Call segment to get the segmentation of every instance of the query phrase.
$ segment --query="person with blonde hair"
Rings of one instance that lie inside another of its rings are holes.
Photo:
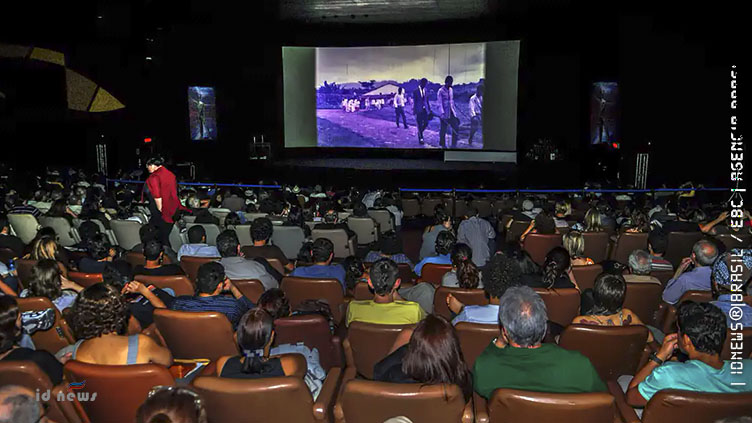
[[[584,232],[600,232],[604,231],[601,212],[595,208],[591,208],[586,212],[585,217],[585,225]]]
[[[592,258],[584,257],[585,240],[581,232],[577,231],[571,231],[563,236],[563,243],[564,247],[569,253],[571,260],[571,266],[582,266],[595,264]]]
[[[59,260],[60,252],[60,248],[57,242],[52,237],[42,236],[33,242],[29,258],[36,261],[48,259],[57,261],[62,276],[67,278],[68,274],[67,266]]]

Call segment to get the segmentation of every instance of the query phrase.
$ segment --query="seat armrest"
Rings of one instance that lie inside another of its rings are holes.
[[[474,423],[473,403],[472,399],[470,399],[465,406],[463,412],[462,419],[462,423]]]
[[[341,338],[335,335],[332,338],[332,345],[334,357],[336,357],[333,363],[332,362],[332,367],[337,367],[344,368],[344,355]]]
[[[607,386],[610,394],[614,397],[617,410],[623,423],[641,423],[635,411],[626,401],[626,396],[621,387],[616,381],[612,380],[607,382]]]
[[[318,397],[317,398],[313,405],[313,415],[315,420],[327,422],[330,421],[329,415],[336,400],[339,386],[342,375],[342,369],[339,367],[332,367],[328,373]]]
[[[54,413],[48,417],[51,418],[63,417],[69,423],[90,423],[90,421],[79,401],[75,400],[71,401],[64,400],[66,401],[56,401],[62,416],[55,415],[58,413]],[[62,383],[62,384],[54,386],[51,392],[52,398],[56,398],[60,395],[67,395],[67,383]]]
[[[338,391],[336,401],[334,406],[333,413],[335,423],[345,423],[344,411],[343,411],[341,403],[341,399],[344,388],[348,381],[355,379],[357,374],[357,370],[353,367],[345,368],[340,385]]]
[[[487,407],[487,402],[485,398],[474,392],[473,395],[474,412],[475,422],[478,423],[489,423],[489,417]]]

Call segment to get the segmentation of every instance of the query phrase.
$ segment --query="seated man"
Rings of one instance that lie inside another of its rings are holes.
[[[499,309],[500,336],[490,343],[476,360],[473,371],[475,391],[484,398],[489,398],[495,389],[504,388],[540,392],[563,393],[605,392],[607,388],[588,359],[579,352],[566,350],[553,343],[542,343],[547,327],[547,316],[545,304],[541,298],[532,288],[525,286],[508,288],[500,300]]]
[[[521,285],[520,279],[521,271],[518,264],[513,260],[501,254],[496,254],[490,260],[483,274],[483,289],[489,301],[489,305],[465,305],[449,294],[447,298],[447,304],[450,310],[458,316],[451,322],[455,325],[460,322],[466,322],[498,325],[499,307],[499,301],[508,288]]]
[[[752,272],[752,249],[732,249],[719,257],[715,262],[712,268],[711,279],[711,289],[714,299],[711,303],[719,308],[725,314],[729,327],[738,322],[746,328],[752,327],[752,307],[743,301],[743,296],[747,290]],[[730,313],[731,308],[739,308],[742,312],[740,320],[732,320]]]
[[[225,314],[234,328],[242,316],[250,309],[254,307],[253,303],[245,297],[230,281],[220,263],[216,262],[211,262],[200,265],[197,276],[197,296],[179,296],[172,302],[171,310],[197,312],[213,311]],[[233,297],[221,295],[223,291],[230,291]]]
[[[626,283],[653,283],[660,284],[660,281],[655,277],[650,275],[651,269],[651,256],[647,251],[641,250],[635,250],[629,255],[628,262],[630,273],[622,274]]]
[[[178,262],[184,254],[188,256],[207,257],[220,257],[218,250],[215,246],[211,246],[206,243],[206,231],[204,227],[200,225],[194,225],[187,232],[189,243],[181,246],[177,254]]]
[[[272,275],[268,273],[266,268],[260,263],[254,260],[247,259],[240,255],[240,244],[236,233],[232,230],[225,230],[218,235],[217,240],[217,248],[222,258],[220,262],[224,268],[224,271],[230,280],[245,279],[257,279],[263,284],[265,289],[278,288],[279,286],[278,280]]]
[[[457,242],[465,243],[471,247],[473,251],[473,257],[472,259],[476,266],[481,267],[485,265],[489,259],[492,253],[491,244],[496,236],[496,232],[489,222],[479,217],[477,208],[473,206],[468,206],[465,214],[466,218],[459,226],[457,234]]]
[[[156,276],[166,276],[183,275],[184,273],[181,267],[176,264],[162,264],[164,259],[163,246],[158,240],[152,239],[154,240],[147,241],[144,247],[145,265],[137,265],[133,273],[137,275]]]
[[[134,275],[133,271],[128,263],[121,260],[111,262],[106,266],[103,272],[103,282],[114,286],[123,293],[127,301],[131,313],[131,317],[136,319],[142,331],[153,323],[153,311],[157,308],[166,308],[170,307],[174,299],[174,292],[171,290],[164,290],[151,285],[146,285],[140,282],[134,280]]]
[[[748,392],[752,390],[752,371],[734,371],[731,366],[732,362],[722,360],[720,356],[727,334],[726,318],[721,310],[712,304],[687,301],[681,304],[678,309],[678,333],[667,335],[661,348],[658,353],[651,354],[650,360],[629,382],[627,392],[627,402],[634,407],[644,407],[656,392],[666,389],[686,390],[699,392],[718,393]],[[690,357],[686,362],[669,361],[677,348]],[[752,360],[746,359],[739,361],[740,367],[751,368]],[[622,377],[618,381],[624,386],[628,378]]]
[[[10,226],[7,217],[3,215],[0,215],[0,248],[6,248],[10,249],[14,253],[16,257],[22,257],[24,249],[24,244],[22,240],[16,236],[10,234]]]
[[[424,265],[429,263],[438,264],[447,264],[451,265],[451,258],[450,254],[456,242],[455,236],[449,231],[441,231],[436,238],[435,248],[437,255],[435,256],[427,257],[422,260],[415,266],[414,271],[416,275],[421,276],[422,269]]]
[[[136,245],[129,251],[143,253],[144,246],[148,241],[153,239],[160,240],[160,235],[159,228],[152,224],[145,224],[139,228],[139,237],[142,242]],[[165,255],[168,256],[173,263],[180,262],[174,250],[169,245],[165,245],[163,249]]]
[[[88,244],[87,249],[88,256],[81,259],[78,265],[80,272],[92,274],[97,274],[102,273],[106,265],[111,262],[115,254],[109,243],[105,238],[103,234],[98,234],[92,238]]]
[[[345,278],[346,272],[342,266],[331,263],[334,256],[334,245],[329,239],[323,238],[319,238],[314,241],[311,247],[311,259],[313,264],[309,266],[302,266],[294,269],[290,276],[309,278],[328,278],[337,279],[342,285],[344,290],[346,289]]]
[[[675,304],[685,292],[692,290],[710,291],[711,287],[710,281],[711,271],[711,267],[718,255],[718,250],[716,246],[713,242],[706,240],[700,240],[694,244],[691,256],[684,258],[676,270],[674,277],[670,279],[667,283],[662,296],[663,300],[670,304]],[[692,266],[692,270],[686,271]]]
[[[354,321],[381,324],[409,324],[416,323],[423,319],[426,313],[417,302],[400,300],[397,291],[401,282],[398,276],[398,265],[389,259],[382,259],[372,265],[368,280],[368,285],[374,292],[374,298],[370,300],[354,300],[349,303],[346,322],[347,326]]]
[[[253,244],[252,246],[246,246],[242,248],[243,254],[247,257],[262,257],[266,259],[276,259],[289,271],[294,270],[294,264],[290,262],[282,251],[278,246],[269,244],[274,229],[272,221],[265,217],[260,217],[253,221],[250,228],[250,233]]]
[[[651,257],[651,271],[674,270],[673,265],[663,257],[666,251],[668,242],[668,237],[666,232],[660,229],[654,229],[649,233],[648,240],[648,251]]]

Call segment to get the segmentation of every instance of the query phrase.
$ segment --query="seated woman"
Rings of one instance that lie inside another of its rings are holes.
[[[51,300],[51,301],[60,312],[69,307],[75,302],[78,292],[82,291],[83,287],[61,276],[61,272],[57,262],[51,259],[39,260],[31,269],[31,279],[28,283],[28,288],[23,290],[19,296],[23,298],[30,297],[45,297]]]
[[[348,256],[342,261],[342,266],[345,270],[345,283],[348,290],[352,291],[357,283],[362,282],[367,282],[367,272],[362,260],[355,256]]]
[[[53,202],[50,208],[44,216],[51,217],[61,217],[66,219],[71,226],[73,226],[73,218],[76,218],[77,216],[67,205],[65,199],[58,199]]]
[[[302,208],[297,206],[292,206],[289,211],[287,216],[287,220],[283,222],[282,226],[295,226],[299,227],[303,230],[305,238],[309,238],[311,235],[311,229],[305,222],[305,217],[304,212]]]
[[[21,319],[21,315],[15,298],[11,296],[0,296],[0,361],[30,361],[34,363],[49,377],[54,386],[62,382],[62,370],[63,366],[51,353],[44,351],[36,351],[29,348],[20,347],[17,343],[21,336],[22,330]]]
[[[102,223],[105,229],[110,229],[110,224],[109,222],[111,218],[102,207],[100,199],[95,196],[90,195],[83,204],[79,218],[83,220],[97,220]]]
[[[548,213],[542,211],[533,219],[528,227],[520,237],[520,242],[523,242],[527,235],[531,233],[534,233],[546,235],[558,234],[559,232],[554,220]]]
[[[571,261],[570,256],[566,249],[562,247],[554,247],[546,256],[542,270],[542,274],[535,274],[521,277],[522,284],[535,288],[556,289],[573,288],[577,288],[576,281],[571,271]]]
[[[476,265],[472,262],[472,250],[467,244],[461,243],[456,243],[452,250],[451,254],[452,270],[444,274],[442,278],[442,286],[451,287],[457,287],[467,289],[472,289],[483,288],[483,284],[481,278],[481,273]]]
[[[600,211],[596,208],[590,208],[585,215],[583,232],[601,232],[605,230],[603,223],[603,217]]]
[[[34,260],[38,260],[50,259],[56,261],[63,277],[67,277],[68,273],[68,270],[65,264],[67,255],[63,253],[64,250],[60,248],[54,237],[42,236],[33,242],[31,251],[27,258]]]
[[[470,399],[473,391],[471,374],[466,364],[460,347],[459,340],[453,326],[443,317],[431,314],[417,324],[416,329],[404,329],[399,335],[388,356],[383,359],[374,366],[374,380],[395,383],[419,383],[431,385],[442,384],[453,384],[459,386],[463,393],[466,401]]]
[[[451,231],[452,227],[452,218],[445,210],[443,204],[438,204],[434,210],[434,224],[426,227],[422,236],[422,243],[419,256],[420,260],[437,255],[435,247],[438,234],[444,231]]]
[[[303,376],[306,370],[298,367],[298,362],[292,355],[273,356],[269,353],[274,339],[273,318],[267,311],[259,307],[248,311],[241,319],[237,327],[236,335],[238,346],[242,354],[238,356],[223,356],[217,360],[217,374],[221,377],[245,379],[253,379],[283,376]]]
[[[116,365],[142,364],[151,362],[165,366],[172,365],[172,355],[168,349],[160,346],[151,338],[145,335],[138,334],[127,336],[129,310],[125,299],[113,285],[99,283],[86,288],[80,292],[74,305],[66,316],[78,340],[75,344],[64,348],[57,353],[58,358],[70,352],[72,358],[86,363]]]
[[[622,276],[602,272],[596,279],[592,290],[588,289],[583,292],[582,311],[583,315],[578,316],[573,319],[572,324],[585,324],[603,326],[613,326],[644,325],[637,315],[627,308],[623,308],[626,291],[626,282]],[[648,342],[653,342],[653,337],[649,331]]]
[[[389,231],[382,234],[377,244],[378,251],[370,251],[366,256],[364,260],[367,263],[373,263],[383,258],[388,258],[397,263],[408,264],[412,270],[413,265],[410,259],[406,256],[402,250],[402,242],[395,231]]]
[[[564,247],[568,252],[570,256],[572,266],[580,266],[593,265],[594,261],[590,258],[584,256],[585,241],[581,232],[577,231],[570,231],[562,237]]]

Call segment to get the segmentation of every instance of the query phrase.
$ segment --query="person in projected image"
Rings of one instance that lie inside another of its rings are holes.
[[[418,134],[419,144],[424,145],[424,138],[423,133],[427,126],[430,119],[431,111],[430,104],[428,100],[426,87],[428,83],[427,78],[422,78],[419,83],[419,86],[413,92],[413,111],[418,129]]]
[[[454,78],[450,75],[445,78],[445,85],[440,88],[437,93],[437,98],[439,107],[440,129],[440,146],[446,149],[446,137],[447,127],[451,128],[452,136],[452,148],[456,148],[459,129],[459,121],[455,107],[452,86]]]
[[[204,132],[205,134],[205,119],[206,121],[205,112],[205,104],[202,100],[202,96],[199,94],[198,100],[192,100],[195,104],[198,117],[199,129],[199,135],[198,139],[204,139],[205,137]]]
[[[404,88],[399,87],[397,93],[394,97],[394,103],[396,118],[396,124],[399,129],[400,117],[402,117],[404,128],[407,129],[408,127],[406,119],[406,115],[404,109],[406,102],[406,97]]]
[[[473,142],[473,137],[478,130],[481,125],[482,121],[482,112],[484,88],[484,85],[481,84],[476,87],[476,93],[470,98],[469,103],[469,107],[471,115],[471,127],[468,142],[471,146]]]

